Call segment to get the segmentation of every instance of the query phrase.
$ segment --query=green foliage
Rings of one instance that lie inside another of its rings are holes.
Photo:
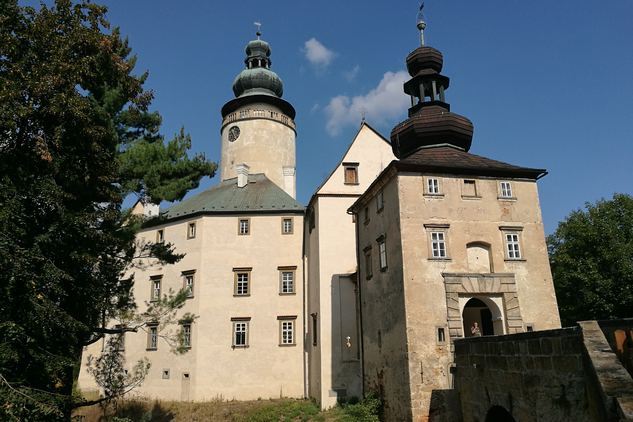
[[[614,194],[612,200],[600,200],[594,204],[586,203],[586,211],[578,210],[572,212],[547,239],[551,267],[562,322],[564,326],[573,325],[576,321],[633,317],[633,198],[626,194]]]
[[[217,167],[202,156],[186,157],[192,141],[183,131],[166,145],[158,131],[161,119],[159,114],[146,111],[153,94],[142,89],[146,76],[131,76],[136,57],[127,58],[131,51],[116,29],[110,36],[101,30],[110,26],[104,18],[107,8],[84,1],[57,0],[52,8],[19,7],[16,0],[0,1],[0,82],[0,202],[0,420],[68,420],[71,409],[79,404],[72,392],[74,369],[84,346],[114,332],[107,328],[110,320],[134,321],[137,328],[158,315],[170,321],[184,301],[177,293],[142,317],[132,317],[137,309],[132,293],[133,277],[121,279],[136,258],[153,256],[155,262],[172,263],[182,258],[171,245],[141,244],[134,239],[143,222],[122,209],[123,198],[131,193],[150,201],[179,199],[205,175],[212,175]],[[193,321],[192,315],[183,318]]]
[[[340,421],[348,422],[380,422],[380,414],[384,402],[377,392],[368,392],[362,401],[356,404],[341,404],[344,412],[347,416]]]

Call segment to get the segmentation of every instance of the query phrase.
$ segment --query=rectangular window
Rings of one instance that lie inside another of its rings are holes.
[[[195,238],[196,232],[196,223],[194,222],[189,222],[187,226],[187,239],[190,239]]]
[[[237,221],[239,222],[238,229],[238,234],[241,235],[249,235],[250,233],[250,218],[241,218]]]
[[[295,345],[295,339],[294,332],[296,316],[281,316],[277,318],[280,322],[279,345]]]
[[[282,271],[281,274],[281,293],[289,294],[290,293],[294,293],[294,271]]]
[[[194,278],[195,270],[189,270],[191,271],[186,271],[182,272],[183,280],[183,287],[187,292],[187,298],[193,298],[194,294]]]
[[[251,268],[234,268],[234,296],[250,296],[250,280]]]
[[[343,163],[344,168],[345,172],[345,184],[358,184],[358,164],[354,163]]]
[[[124,351],[125,349],[125,333],[126,332],[122,331],[120,333],[116,334],[115,333],[116,338],[115,343],[115,349],[118,351]],[[115,329],[119,330],[123,330],[124,327],[121,325],[117,325],[116,324]]]
[[[437,343],[440,344],[445,343],[446,341],[445,328],[443,327],[437,327]]]
[[[288,218],[284,217],[286,218],[282,218],[282,234],[292,234],[293,232],[293,218]]]
[[[311,312],[312,322],[312,330],[313,346],[317,346],[317,329],[318,323],[317,318],[318,314],[316,312],[312,313]]]
[[[366,224],[370,221],[369,208],[370,207],[365,207],[364,212],[364,223]]]
[[[427,181],[427,193],[430,194],[438,194],[440,193],[439,188],[439,180],[436,178],[428,178]]]
[[[377,239],[377,240],[379,248],[379,262],[380,270],[383,271],[387,268],[387,258],[386,245],[386,241],[384,235]]]
[[[250,317],[240,317],[238,318],[231,318],[233,326],[232,347],[248,347],[248,332]]]
[[[189,324],[184,324],[181,326],[182,332],[182,346],[185,347],[191,347],[191,325]]]
[[[512,198],[512,194],[511,183],[509,182],[500,182],[500,187],[501,197],[506,198]]]
[[[152,325],[148,326],[148,334],[147,349],[152,350],[156,350],[157,348],[158,332],[158,326],[156,325]]]
[[[157,229],[156,242],[157,243],[161,244],[165,242],[164,234],[164,229],[159,229],[158,231]]]
[[[475,180],[464,180],[463,185],[462,197],[463,196],[470,197],[476,197],[477,195],[476,185]]]
[[[432,254],[433,258],[446,258],[446,253],[445,236],[444,232],[430,232],[431,238]]]
[[[376,200],[377,206],[377,211],[379,212],[383,209],[384,205],[383,198],[383,192],[381,189],[377,194]]]
[[[369,247],[364,250],[365,263],[366,279],[370,279],[373,275],[372,261],[372,257],[371,255],[372,251],[371,247]]]
[[[151,292],[150,301],[158,301],[160,298],[161,292],[162,276],[156,276],[154,277],[150,277],[151,288]]]
[[[521,256],[519,240],[519,234],[505,234],[507,250],[508,259],[521,259]]]

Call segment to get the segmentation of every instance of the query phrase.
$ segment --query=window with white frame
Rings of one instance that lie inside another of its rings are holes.
[[[148,334],[147,349],[152,350],[156,350],[157,348],[158,336],[158,326],[157,324],[148,326]]]
[[[387,262],[386,241],[385,236],[382,236],[377,239],[378,244],[379,260],[379,266],[381,271],[384,271],[387,267]]]
[[[183,280],[183,287],[187,292],[187,298],[193,298],[194,294],[194,278],[195,270],[190,270],[188,271],[184,271],[182,272]]]
[[[383,194],[383,190],[380,190],[377,194],[376,199],[377,207],[377,211],[380,212],[384,207]]]
[[[191,347],[191,339],[192,341],[191,332],[191,325],[189,324],[183,324],[181,325],[182,335],[182,346],[185,347]]]
[[[238,234],[241,235],[249,235],[250,233],[250,218],[240,218],[238,221]]]
[[[279,316],[278,319],[280,324],[279,329],[280,329],[279,340],[280,345],[295,345],[295,337],[294,333],[296,316]]]
[[[519,234],[515,233],[506,233],[505,236],[506,240],[507,254],[508,259],[521,259],[521,255],[519,239]]]
[[[446,258],[446,253],[445,232],[430,232],[431,239],[432,258]]]
[[[248,341],[249,327],[250,317],[246,318],[232,318],[233,329],[232,342],[233,347],[248,347]]]
[[[234,268],[234,296],[250,296],[250,284],[251,268]]]
[[[195,238],[196,234],[196,223],[194,222],[189,222],[187,226],[187,238],[190,239]]]
[[[427,193],[430,194],[438,194],[440,193],[439,184],[439,179],[435,178],[427,178]]]
[[[502,182],[504,181],[500,182],[500,191],[501,195],[500,196],[504,198],[513,198],[511,184],[510,182]]]
[[[280,272],[280,294],[295,294],[295,284],[294,282],[296,266],[291,267],[277,267]]]
[[[162,276],[152,276],[154,277],[150,277],[151,289],[150,301],[155,302],[153,301],[158,301],[160,298],[161,292]]]
[[[292,217],[286,217],[282,218],[282,234],[293,234],[293,221]]]

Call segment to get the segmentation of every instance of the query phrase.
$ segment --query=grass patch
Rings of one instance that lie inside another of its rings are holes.
[[[313,421],[317,422],[356,421],[352,415],[346,413],[346,409],[340,406],[321,412],[317,403],[313,400],[295,399],[279,399],[244,401],[226,401],[219,399],[201,403],[191,403],[169,402],[142,400],[125,400],[120,403],[117,415],[108,414],[107,419],[103,419],[103,410],[98,406],[79,409],[73,416],[82,416],[82,422],[205,422],[209,421],[220,422],[302,422]],[[363,421],[370,419],[357,419]]]

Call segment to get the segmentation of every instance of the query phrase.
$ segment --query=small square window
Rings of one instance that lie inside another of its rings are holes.
[[[282,234],[293,234],[293,218],[291,217],[286,217],[282,218]]]
[[[150,350],[156,350],[157,348],[158,336],[158,324],[148,325],[148,330],[147,349]]]
[[[250,296],[250,278],[251,270],[250,268],[244,269],[234,269],[234,296]]]
[[[194,296],[194,281],[195,270],[189,270],[191,271],[186,271],[182,272],[183,280],[183,287],[187,292],[187,298],[193,298]]]
[[[150,277],[151,289],[150,301],[153,302],[157,301],[160,299],[161,293],[162,276],[163,275],[159,276]]]
[[[279,345],[295,345],[295,337],[294,333],[296,316],[284,316],[282,317],[278,317],[280,324]]]
[[[238,234],[241,235],[249,235],[250,233],[250,218],[240,218],[238,221]]]
[[[232,347],[248,347],[248,342],[249,326],[250,318],[248,317],[246,318],[232,318],[233,329],[232,342]]]
[[[438,194],[440,193],[439,188],[439,180],[436,178],[427,178],[427,193],[430,194]]]
[[[367,279],[368,279],[372,278],[373,274],[372,261],[372,257],[371,255],[372,251],[371,247],[369,247],[364,249],[365,264],[366,278]]]
[[[187,239],[191,239],[195,238],[196,234],[196,223],[194,222],[189,222],[187,226]]]
[[[511,183],[509,182],[500,182],[500,197],[505,198],[511,198],[513,197]]]
[[[170,377],[170,369],[163,369],[162,374],[162,379],[169,379]]]
[[[156,242],[157,243],[161,244],[165,242],[165,236],[164,229],[159,229],[158,231],[157,229]]]
[[[191,334],[191,325],[189,324],[183,324],[181,325],[182,335],[182,346],[187,348],[191,347],[191,339],[192,341]]]
[[[295,273],[296,267],[294,266],[292,267],[277,267],[280,272],[280,294],[295,294]]]
[[[383,190],[380,190],[377,194],[376,198],[377,210],[379,213],[384,207],[383,194]]]

